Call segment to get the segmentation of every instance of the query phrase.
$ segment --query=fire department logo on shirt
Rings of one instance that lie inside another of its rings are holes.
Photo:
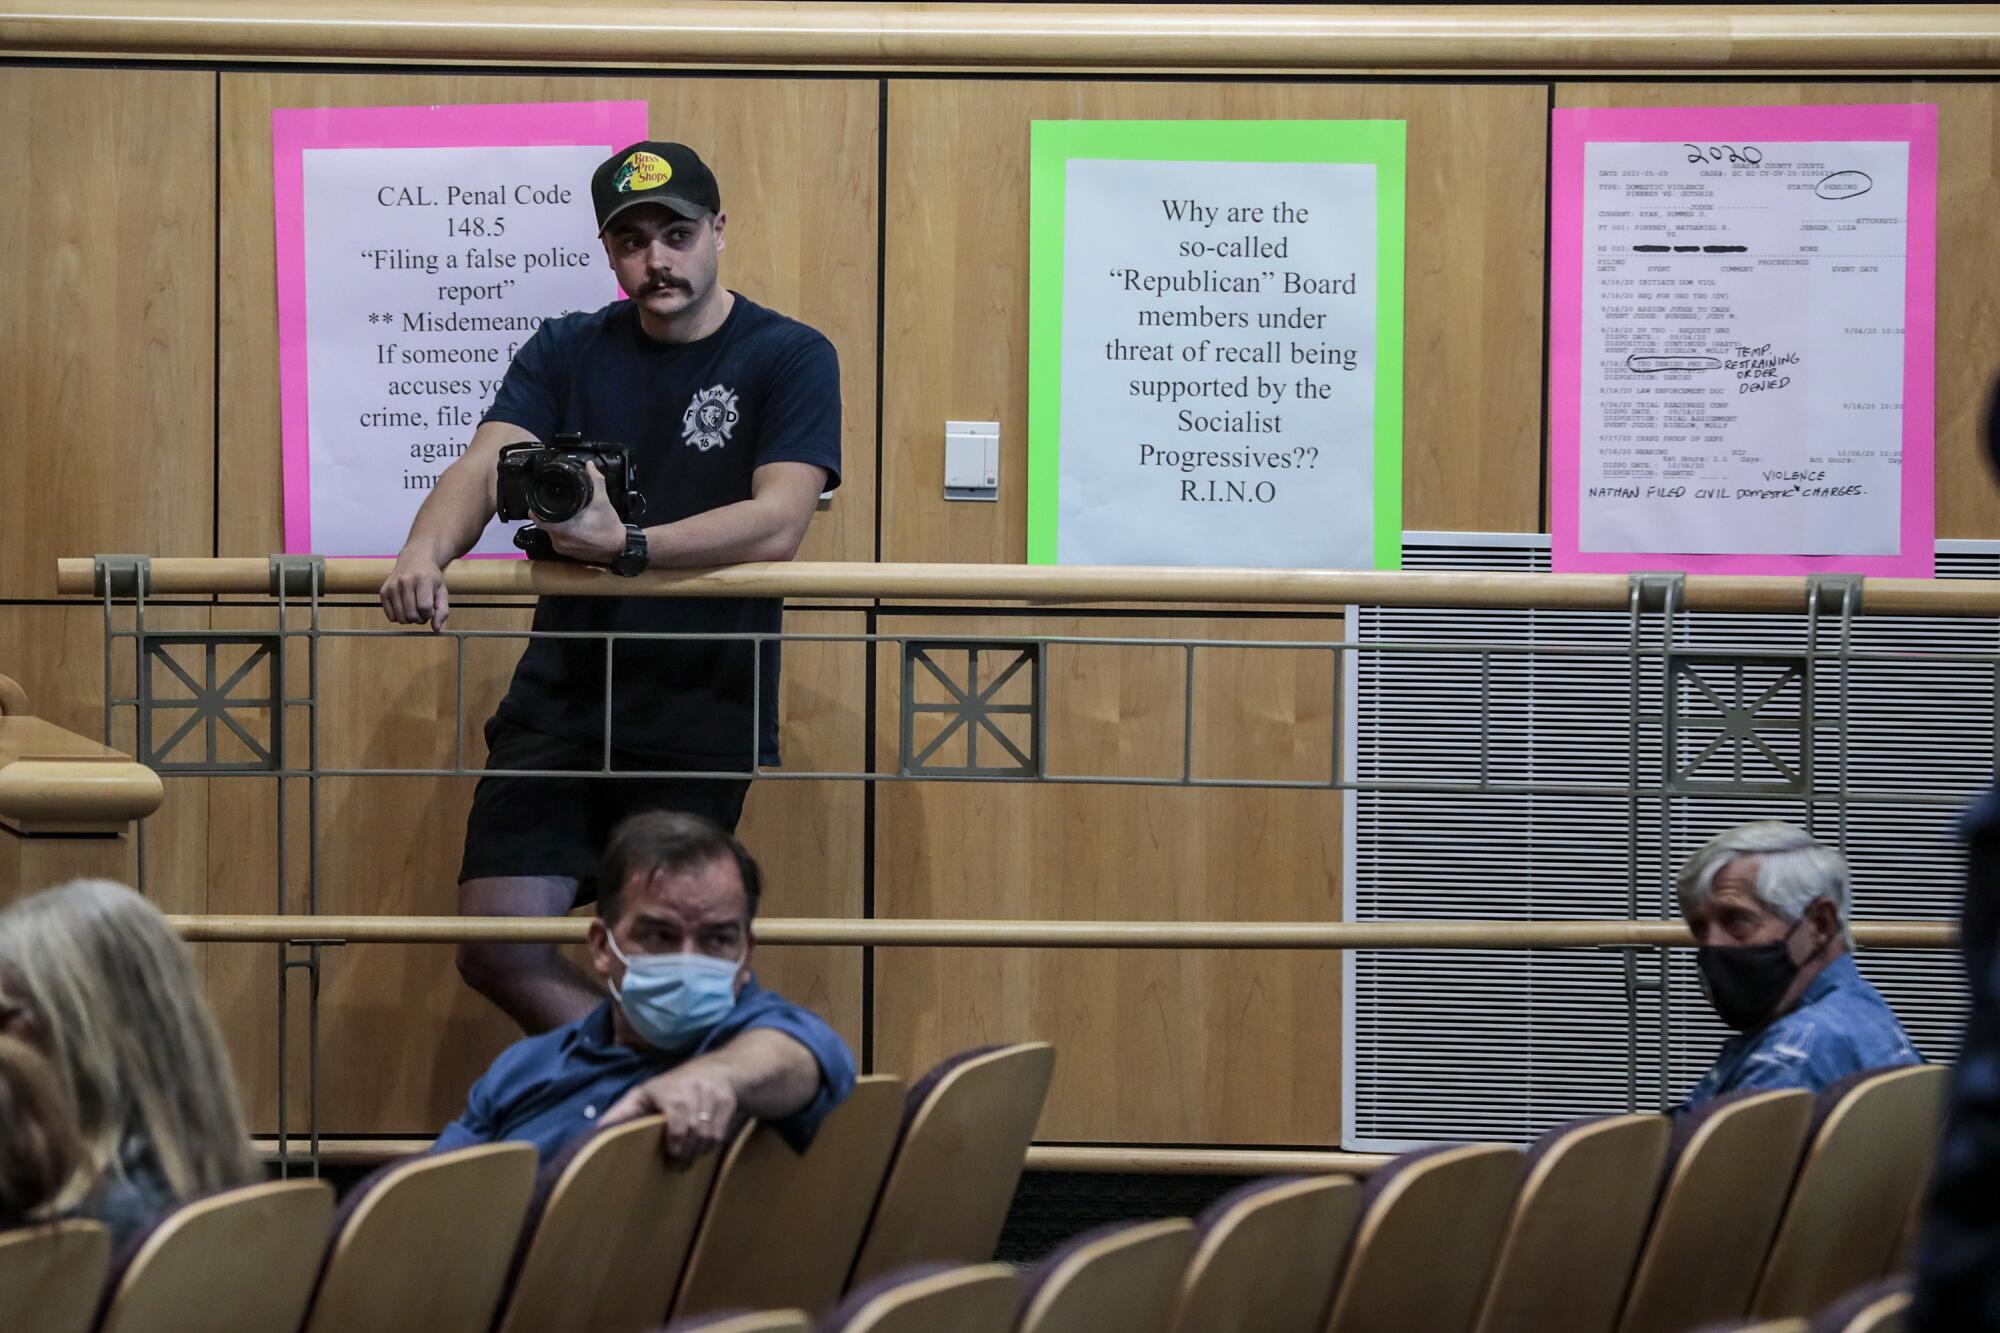
[[[736,392],[719,384],[700,391],[694,395],[683,417],[684,443],[705,452],[726,444],[739,418]]]

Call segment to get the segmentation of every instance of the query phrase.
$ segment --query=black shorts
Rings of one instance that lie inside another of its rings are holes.
[[[594,900],[596,866],[613,829],[624,817],[643,810],[662,809],[703,815],[733,833],[750,785],[749,779],[622,778],[589,776],[572,779],[503,776],[505,769],[600,771],[604,759],[600,748],[530,730],[496,715],[487,722],[488,774],[479,780],[470,808],[459,881],[491,877],[544,876],[572,878],[578,882],[577,904]],[[613,749],[611,768],[657,770],[667,766],[662,761]]]

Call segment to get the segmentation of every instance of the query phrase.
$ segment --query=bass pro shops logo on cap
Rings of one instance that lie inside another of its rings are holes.
[[[671,166],[662,158],[650,152],[639,151],[629,155],[621,165],[614,178],[613,187],[617,193],[627,193],[657,188],[669,182],[673,174]]]
[[[721,200],[714,176],[694,151],[681,143],[647,140],[626,145],[598,164],[591,177],[592,200],[600,235],[618,213],[643,206],[657,205],[682,218],[696,221],[721,212]]]

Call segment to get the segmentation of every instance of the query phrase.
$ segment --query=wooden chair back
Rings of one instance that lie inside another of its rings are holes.
[[[1019,1281],[1013,1269],[1001,1263],[966,1266],[928,1265],[877,1278],[855,1289],[818,1327],[821,1333],[981,1333],[1011,1333],[1019,1296]]]
[[[879,1191],[900,1124],[905,1084],[895,1077],[872,1075],[858,1079],[851,1094],[821,1122],[809,1151],[800,1156],[769,1126],[750,1124],[725,1151],[672,1308],[676,1318],[726,1309],[794,1307],[817,1313],[837,1301],[859,1248],[862,1232]]]
[[[1751,1313],[1762,1318],[1807,1317],[1849,1291],[1883,1276],[1915,1196],[1925,1187],[1935,1155],[1949,1076],[1944,1066],[1917,1065],[1860,1076],[1849,1088],[1836,1085],[1822,1094],[1823,1119],[1802,1163],[1751,1306]]]
[[[1353,1233],[1361,1204],[1361,1189],[1351,1178],[1339,1176],[1258,1180],[1224,1196],[1202,1214],[1193,1253],[1182,1280],[1171,1328],[1180,1333],[1318,1333],[1323,1328],[1342,1253]]]
[[[225,1333],[297,1328],[310,1298],[333,1210],[333,1192],[325,1182],[314,1180],[277,1181],[228,1191],[184,1204],[167,1215],[140,1241],[109,1299],[99,1330],[104,1333]]]
[[[672,1167],[660,1151],[660,1131],[667,1117],[649,1115],[591,1136],[571,1154],[543,1168],[544,1181],[554,1174],[495,1333],[624,1333],[658,1324],[672,1301],[722,1155],[710,1152],[685,1167]]]
[[[776,1310],[755,1312],[727,1312],[676,1321],[666,1327],[663,1333],[811,1333],[812,1322],[804,1312],[795,1310]]]
[[[1919,1189],[1913,1197],[1912,1205],[1901,1226],[1884,1270],[1885,1274],[1907,1273],[1914,1270],[1917,1248],[1921,1239],[1929,1187],[1928,1177],[1923,1188]],[[1935,1148],[1933,1154],[1933,1169],[1935,1164]]]
[[[1898,1276],[1868,1284],[1848,1294],[1811,1320],[1809,1333],[1904,1333],[1912,1300],[1912,1284],[1908,1276]]]
[[[1621,1333],[1676,1333],[1708,1323],[1742,1317],[1748,1309],[1802,1153],[1812,1114],[1813,1094],[1803,1090],[1778,1090],[1723,1098],[1692,1111],[1676,1125],[1666,1180],[1617,1325]]]
[[[966,1053],[943,1063],[912,1087],[906,1100],[902,1132],[848,1285],[859,1285],[889,1271],[927,1262],[979,1264],[992,1258],[1044,1105],[1056,1057],[1052,1045],[1036,1042]]]
[[[306,1326],[306,1333],[485,1333],[490,1328],[521,1229],[536,1173],[536,1149],[522,1142],[475,1146],[395,1164],[355,1188],[344,1203]]]
[[[1195,1245],[1195,1227],[1185,1218],[1130,1224],[1110,1224],[1071,1239],[1042,1261],[1028,1277],[1023,1293],[1019,1333],[1160,1333],[1173,1313],[1181,1281]]]
[[[83,1220],[64,1220],[0,1233],[0,1328],[30,1333],[86,1333],[97,1310],[109,1259],[109,1233],[101,1223]]]
[[[1476,1327],[1482,1333],[1532,1328],[1547,1333],[1609,1333],[1616,1321],[1658,1193],[1670,1138],[1671,1122],[1661,1115],[1625,1115],[1591,1119],[1551,1129],[1528,1153],[1525,1178],[1502,1241]]]
[[[664,1117],[655,1115],[617,1125],[583,1140],[576,1150],[543,1168],[546,1196],[526,1245],[496,1333],[625,1333],[658,1325],[671,1303],[721,1156],[710,1152],[684,1168],[671,1167],[660,1150]]]
[[[1333,1304],[1330,1333],[1394,1329],[1402,1333],[1466,1333],[1477,1313],[1522,1175],[1524,1154],[1516,1147],[1492,1144],[1446,1145],[1407,1154],[1382,1168],[1369,1182],[1363,1210]]]

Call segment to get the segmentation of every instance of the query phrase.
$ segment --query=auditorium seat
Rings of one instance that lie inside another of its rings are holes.
[[[899,1078],[872,1074],[858,1079],[852,1093],[822,1121],[808,1153],[798,1155],[772,1127],[749,1124],[725,1150],[672,1310],[676,1318],[729,1308],[794,1307],[817,1313],[837,1301],[859,1248],[862,1232],[879,1191],[900,1124],[905,1086]]]
[[[1195,1228],[1189,1220],[1178,1218],[1147,1222],[1107,1224],[1072,1238],[1043,1259],[1025,1278],[1018,1333],[1158,1333],[1167,1326],[1195,1241]]]
[[[1667,1178],[1637,1264],[1618,1327],[1621,1333],[1676,1333],[1709,1322],[1741,1318],[1747,1312],[1802,1155],[1813,1108],[1813,1094],[1802,1089],[1733,1094],[1704,1104],[1676,1121],[1668,1157]]]
[[[912,1087],[905,1100],[900,1136],[848,1285],[858,1285],[889,1271],[925,1262],[978,1263],[992,1259],[1044,1104],[1054,1066],[1055,1050],[1045,1042],[968,1050],[941,1062]]]
[[[1836,1301],[1810,1322],[1810,1333],[1904,1333],[1912,1297],[1911,1280],[1906,1276],[1900,1275],[1864,1285]]]
[[[1920,1065],[1856,1075],[1821,1092],[1815,1112],[1819,1120],[1775,1236],[1750,1312],[1761,1318],[1806,1317],[1852,1289],[1884,1276],[1915,1196],[1922,1191],[1934,1160],[1949,1075],[1942,1065]]]
[[[1215,1201],[1198,1220],[1194,1251],[1183,1277],[1172,1328],[1179,1333],[1318,1333],[1323,1327],[1341,1256],[1353,1231],[1361,1202],[1361,1188],[1345,1176],[1276,1177],[1249,1183]]]
[[[676,1321],[659,1333],[811,1333],[811,1321],[804,1312],[795,1310],[775,1310],[754,1312],[728,1311]]]
[[[1921,1236],[1924,1215],[1928,1194],[1929,1172],[1925,1184],[1913,1196],[1910,1209],[1898,1231],[1897,1237],[1884,1270],[1886,1274],[1904,1273],[1913,1270],[1916,1249]],[[1940,1122],[1939,1129],[1941,1138],[1943,1126]],[[1933,1147],[1933,1166],[1936,1151]]]
[[[922,1265],[876,1278],[854,1289],[816,1328],[822,1333],[1010,1333],[1019,1297],[1019,1281],[1013,1269],[1003,1263],[962,1266]]]
[[[485,1333],[490,1328],[535,1181],[536,1152],[526,1143],[498,1143],[427,1156],[384,1167],[354,1187],[343,1201],[304,1333]]]
[[[1611,1333],[1659,1191],[1671,1129],[1670,1121],[1661,1115],[1623,1115],[1582,1120],[1555,1127],[1540,1137],[1527,1155],[1525,1179],[1512,1210],[1476,1326],[1480,1333],[1533,1329],[1546,1333]]]
[[[81,1333],[90,1328],[103,1289],[109,1256],[109,1232],[95,1221],[67,1220],[0,1232],[0,1329],[34,1329],[38,1333]],[[30,1310],[36,1315],[32,1324],[28,1317]]]
[[[497,1333],[632,1333],[657,1326],[671,1303],[721,1155],[708,1152],[684,1169],[671,1166],[661,1151],[662,1116],[632,1120],[578,1139],[541,1169],[529,1210],[529,1232]]]
[[[1349,1256],[1334,1297],[1330,1333],[1369,1333],[1390,1328],[1402,1333],[1465,1333],[1476,1315],[1522,1174],[1524,1157],[1518,1148],[1493,1144],[1439,1145],[1402,1155],[1369,1179]]]
[[[110,1279],[99,1333],[208,1333],[297,1328],[310,1298],[333,1209],[332,1188],[317,1179],[274,1182],[225,1191],[192,1201],[170,1211],[125,1245]]]

